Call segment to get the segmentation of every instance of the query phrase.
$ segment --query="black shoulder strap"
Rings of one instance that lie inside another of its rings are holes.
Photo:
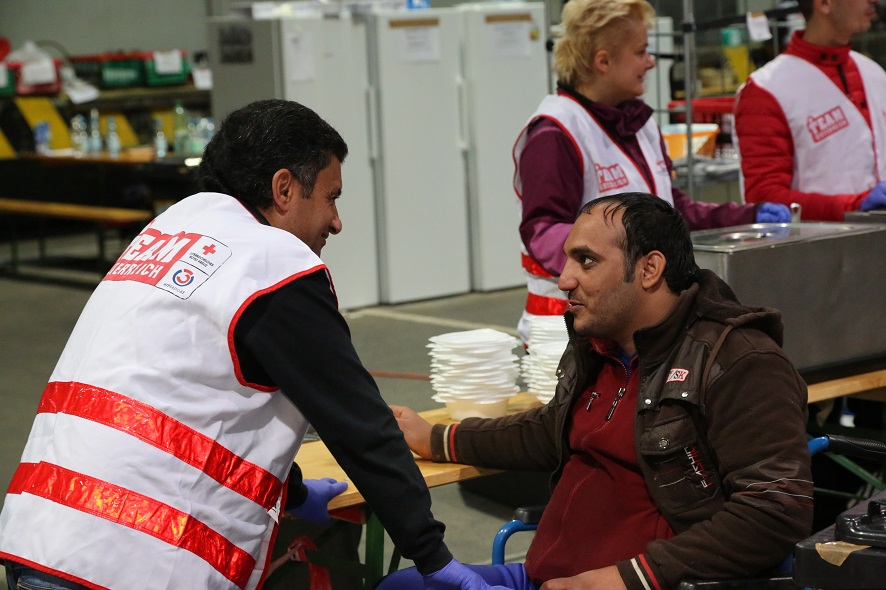
[[[704,403],[709,382],[710,374],[711,369],[716,359],[716,357],[724,342],[726,337],[732,330],[734,326],[728,323],[724,330],[723,330],[714,344],[709,354],[704,367],[701,381],[700,404],[703,414]]]

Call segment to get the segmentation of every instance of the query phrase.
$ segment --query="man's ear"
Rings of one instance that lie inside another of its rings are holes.
[[[667,262],[665,257],[660,251],[654,250],[640,258],[638,272],[641,285],[644,289],[652,289],[664,283],[664,274]]]
[[[292,199],[299,197],[300,186],[288,169],[281,169],[276,172],[272,178],[271,188],[275,208],[285,211],[289,209]]]

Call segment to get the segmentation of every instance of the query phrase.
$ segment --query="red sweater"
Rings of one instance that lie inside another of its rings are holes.
[[[749,79],[737,96],[735,111],[735,128],[739,141],[745,198],[747,202],[771,201],[785,204],[798,203],[802,206],[802,220],[842,221],[845,212],[855,210],[870,190],[857,194],[830,195],[819,193],[804,193],[791,188],[794,172],[794,150],[791,132],[782,108],[772,95]],[[784,53],[802,58],[818,67],[835,84],[842,90],[858,108],[870,126],[870,117],[862,80],[856,64],[849,56],[850,46],[824,47],[813,45],[803,40],[803,31],[795,33]]]
[[[570,458],[546,508],[526,557],[525,568],[531,580],[544,580],[573,576],[583,571],[605,567],[643,554],[650,540],[672,538],[672,530],[651,499],[646,482],[639,467],[634,446],[634,417],[638,393],[637,361],[635,356],[629,371],[617,357],[615,345],[595,342],[595,348],[608,359],[597,380],[579,399],[572,410],[569,437]],[[595,542],[596,537],[607,539],[605,543]],[[596,535],[593,531],[606,531],[606,535]]]

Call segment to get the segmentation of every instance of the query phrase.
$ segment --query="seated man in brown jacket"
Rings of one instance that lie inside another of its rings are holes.
[[[582,208],[565,244],[567,262],[558,284],[570,297],[566,319],[570,340],[558,369],[559,381],[554,399],[546,405],[515,415],[493,419],[468,418],[458,424],[431,426],[409,408],[393,408],[410,447],[423,458],[515,470],[552,471],[553,493],[523,564],[472,566],[489,583],[522,590],[593,589],[665,590],[688,578],[718,579],[753,575],[774,568],[812,529],[812,484],[805,432],[807,394],[804,382],[780,348],[783,325],[777,310],[742,306],[724,281],[695,265],[690,237],[680,213],[662,200],[646,194],[630,193],[596,199]],[[422,588],[419,575],[408,569],[385,578],[379,589]]]

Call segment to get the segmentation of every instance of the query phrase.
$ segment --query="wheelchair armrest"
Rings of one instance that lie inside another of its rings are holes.
[[[860,458],[865,458],[879,460],[886,458],[886,445],[882,441],[869,439],[864,439],[852,437],[827,434],[828,444],[826,450],[832,453]]]
[[[545,506],[533,506],[531,507],[520,507],[514,512],[513,519],[503,525],[497,534],[493,542],[491,563],[495,565],[504,563],[504,551],[507,540],[513,533],[524,531],[531,531],[535,530]]]
[[[513,520],[517,520],[525,524],[538,524],[538,523],[545,508],[545,506],[532,506],[530,507],[520,507],[516,509],[513,515]]]

